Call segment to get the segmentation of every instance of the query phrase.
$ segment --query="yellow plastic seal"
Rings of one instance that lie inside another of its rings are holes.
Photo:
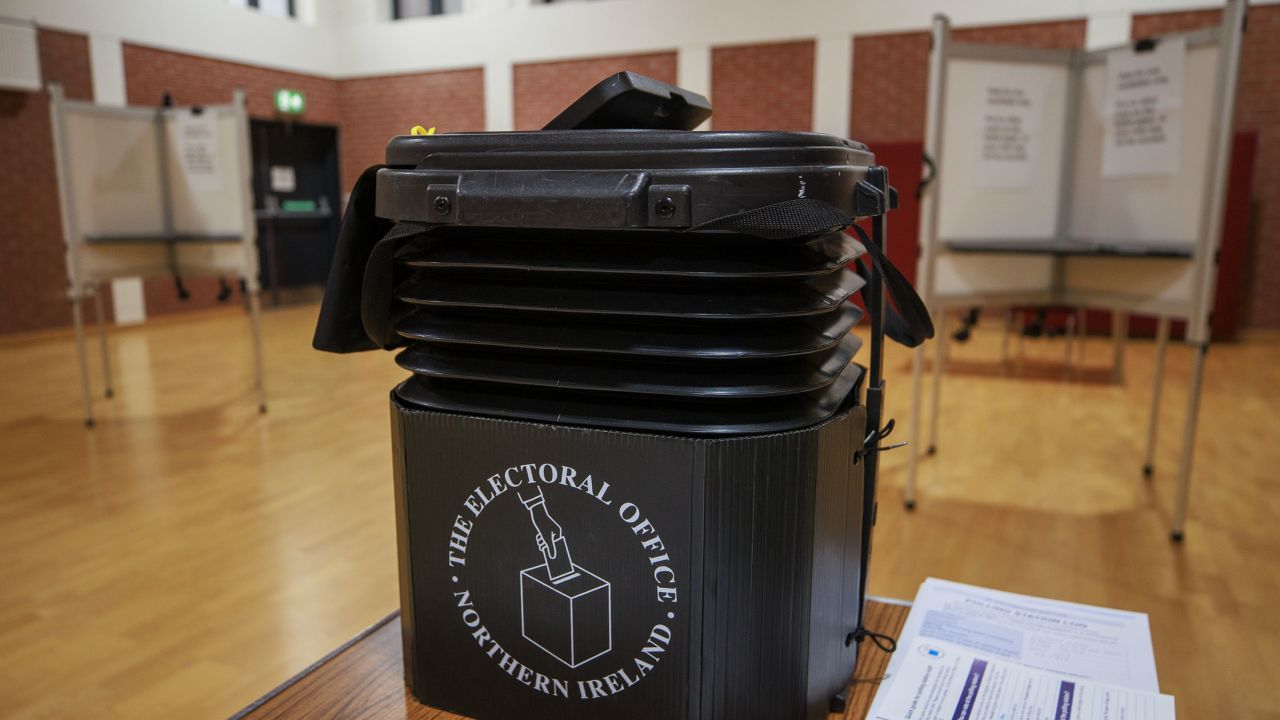
[[[434,135],[436,131],[436,127],[426,128],[420,125],[416,125],[411,130],[411,135],[416,136]]]

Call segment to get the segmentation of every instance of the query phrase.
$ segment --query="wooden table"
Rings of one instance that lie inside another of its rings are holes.
[[[240,712],[232,720],[296,719],[389,720],[468,720],[461,716],[423,705],[411,697],[404,684],[399,611],[391,614]],[[864,719],[890,656],[867,640],[860,650],[843,720],[860,720]],[[897,638],[910,606],[894,601],[872,600],[867,603],[865,625],[871,630]],[[841,720],[842,716],[833,714],[829,720]]]

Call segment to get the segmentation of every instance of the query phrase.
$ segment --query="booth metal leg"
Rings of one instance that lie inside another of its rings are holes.
[[[912,376],[911,423],[910,431],[912,443],[917,443],[921,437],[921,412],[922,408],[924,349],[923,345],[916,348],[913,353]],[[917,447],[910,447],[908,457],[907,477],[904,493],[904,505],[909,510],[915,509],[916,501],[916,489],[919,452]]]
[[[1012,308],[1007,308],[1005,315],[1004,335],[1002,339],[1001,354],[1001,366],[1007,373],[1009,361],[1009,350],[1010,338],[1013,332],[1014,326],[1014,313]]]
[[[1016,334],[1017,342],[1016,353],[1020,370],[1025,359],[1025,337],[1026,321],[1025,312],[1016,312],[1017,317],[1016,326]]]
[[[1078,360],[1076,361],[1083,370],[1086,357],[1087,321],[1087,310],[1084,308],[1076,308],[1076,340],[1078,348]]]
[[[82,399],[84,407],[84,423],[86,427],[92,428],[95,424],[93,411],[90,378],[86,351],[81,302],[81,297],[77,296],[72,298],[71,305],[76,345],[77,359],[82,391]]]
[[[253,342],[255,385],[259,398],[259,413],[266,413],[268,408],[264,374],[264,362],[262,344],[260,297],[260,291],[254,290],[248,293],[248,306]]]
[[[925,453],[932,456],[937,450],[940,409],[940,396],[943,373],[943,367],[946,363],[948,334],[946,311],[941,311],[938,317],[935,334],[935,354],[933,371],[934,379],[931,391],[930,432],[929,444]]]
[[[1171,534],[1172,541],[1181,542],[1184,537],[1190,481],[1205,360],[1209,346],[1207,340],[1197,348],[1193,358],[1184,431]]]
[[[114,395],[113,383],[109,351],[109,344],[102,298],[102,289],[100,283],[95,285],[93,293],[97,327],[105,386],[105,397],[109,399]]]
[[[1149,413],[1149,420],[1143,468],[1144,477],[1150,478],[1154,471],[1154,453],[1157,440],[1158,418],[1163,384],[1165,359],[1168,342],[1170,322],[1168,316],[1159,316],[1157,325],[1156,352],[1154,360],[1153,377],[1153,385]]]
[[[1113,366],[1113,378],[1116,383],[1124,383],[1124,352],[1128,331],[1128,314],[1118,310],[1114,310],[1112,316]]]
[[[1063,369],[1065,374],[1069,375],[1072,365],[1072,360],[1074,352],[1076,329],[1075,315],[1068,313],[1065,319],[1066,329],[1065,331]]]

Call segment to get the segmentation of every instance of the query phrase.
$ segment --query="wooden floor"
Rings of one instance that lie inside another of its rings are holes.
[[[83,429],[70,338],[61,334],[0,342],[0,716],[7,718],[215,718],[228,716],[397,606],[387,392],[402,375],[387,354],[325,355],[309,349],[315,306],[267,312],[265,323],[271,413],[259,417],[251,387],[247,323],[240,313],[225,311],[124,330],[112,336],[118,396],[99,405],[99,427]],[[869,591],[908,599],[927,575],[1150,613],[1163,689],[1176,695],[1183,718],[1280,718],[1280,341],[1265,338],[1212,350],[1209,364],[1187,541],[1177,547],[1166,539],[1189,350],[1172,347],[1156,478],[1144,482],[1139,471],[1153,347],[1139,340],[1130,346],[1124,386],[1098,381],[1109,358],[1105,340],[1089,341],[1090,372],[1068,381],[1058,371],[1031,372],[1061,358],[1059,341],[1027,342],[1025,378],[992,372],[999,342],[996,330],[982,327],[970,343],[956,347],[943,395],[943,433],[938,455],[921,462],[921,506],[911,515],[900,504],[907,449],[887,454]],[[890,411],[907,427],[909,353],[891,351]]]

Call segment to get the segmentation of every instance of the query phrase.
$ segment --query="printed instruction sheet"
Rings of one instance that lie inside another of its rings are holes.
[[[905,646],[917,639],[950,643],[975,654],[1073,678],[1149,692],[1160,692],[1148,620],[1145,614],[1033,597],[929,578],[922,584],[898,642]],[[909,654],[896,652],[890,663],[887,676],[891,678]]]
[[[975,654],[953,644],[918,637],[908,645],[899,644],[895,656],[904,657],[897,675],[887,690],[882,686],[868,716],[869,720],[1175,720],[1174,700],[1171,696],[1074,679]]]
[[[1139,52],[1127,47],[1108,54],[1103,163],[1103,176],[1166,175],[1178,171],[1181,142],[1181,114],[1183,102],[1183,80],[1187,50],[1186,37],[1162,39],[1155,49]]]
[[[973,175],[975,186],[997,188],[1021,188],[1033,181],[1042,143],[1042,119],[1046,100],[1045,81],[1040,68],[1014,67],[992,67],[985,75],[979,107],[982,117],[978,124],[979,134],[973,145],[976,158]]]

